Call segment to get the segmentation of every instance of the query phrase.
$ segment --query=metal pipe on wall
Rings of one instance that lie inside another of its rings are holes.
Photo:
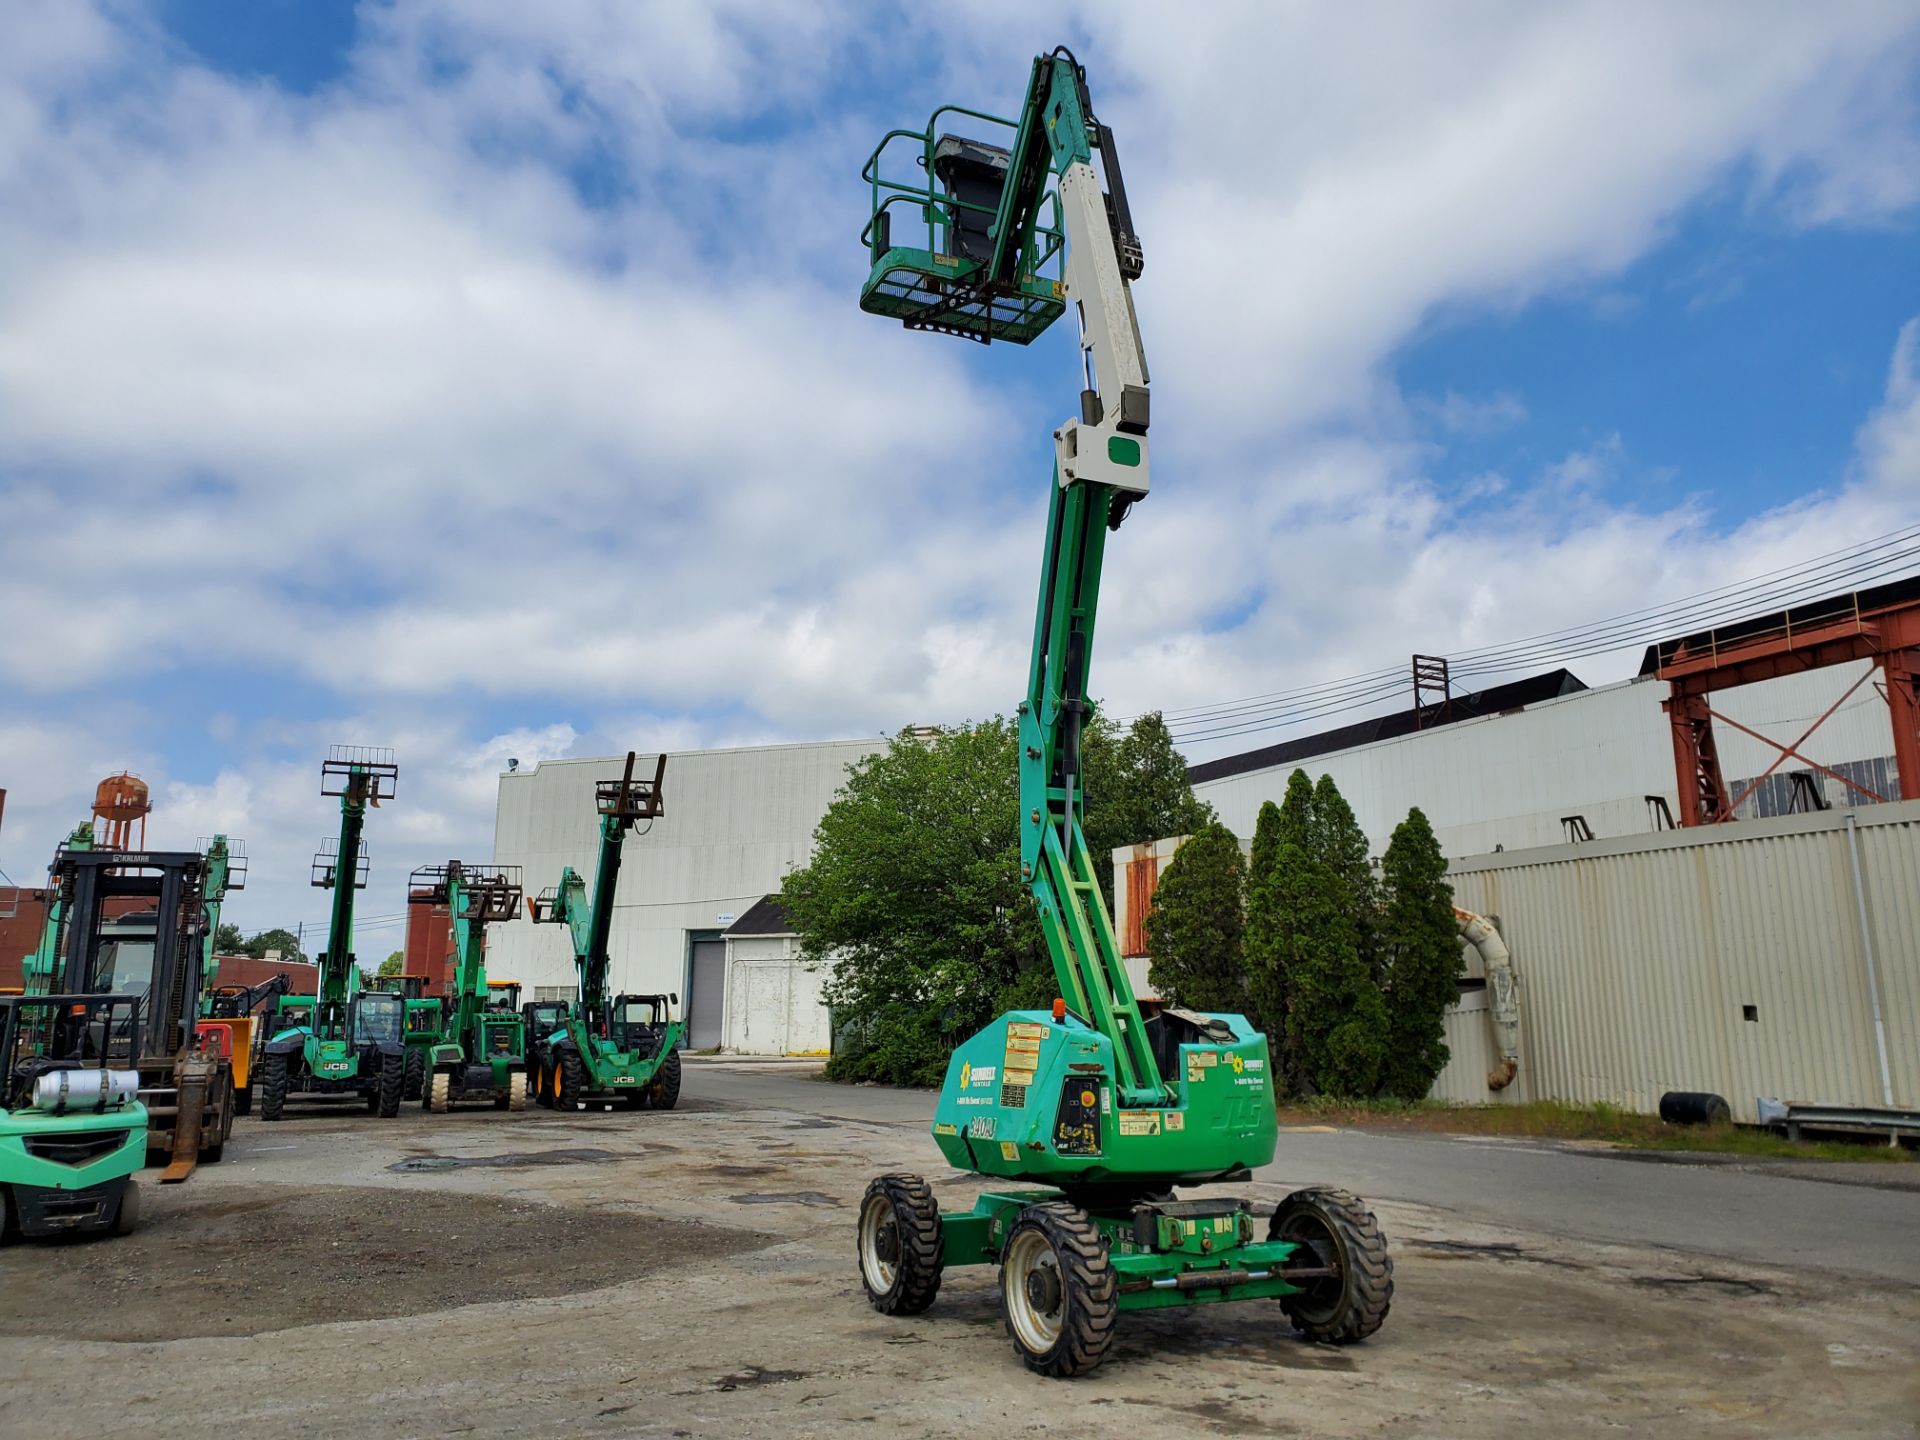
[[[1474,947],[1481,957],[1492,999],[1490,1011],[1501,1061],[1487,1076],[1488,1089],[1497,1091],[1505,1088],[1515,1077],[1519,1063],[1518,1044],[1519,1006],[1516,981],[1508,949],[1494,924],[1487,918],[1456,906],[1454,911],[1461,939]]]

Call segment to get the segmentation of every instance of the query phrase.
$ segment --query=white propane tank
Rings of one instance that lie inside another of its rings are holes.
[[[128,1103],[138,1097],[139,1073],[130,1070],[68,1069],[44,1074],[35,1081],[32,1094],[33,1108],[58,1115],[69,1110],[102,1108],[103,1095],[106,1108]]]

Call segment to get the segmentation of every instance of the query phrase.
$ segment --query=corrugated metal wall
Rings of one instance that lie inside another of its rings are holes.
[[[1449,873],[1459,905],[1499,919],[1521,986],[1521,1065],[1514,1084],[1500,1093],[1485,1088],[1493,1053],[1484,996],[1469,996],[1447,1022],[1453,1058],[1434,1089],[1436,1098],[1500,1104],[1542,1098],[1613,1103],[1651,1112],[1667,1090],[1710,1090],[1726,1096],[1738,1119],[1754,1120],[1756,1096],[1870,1106],[1884,1103],[1846,818],[1857,817],[1860,870],[1878,975],[1894,1104],[1920,1106],[1920,801],[1454,860]]]

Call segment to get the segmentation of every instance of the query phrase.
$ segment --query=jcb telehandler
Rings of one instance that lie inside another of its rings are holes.
[[[502,1109],[525,1110],[528,1086],[524,1023],[518,1012],[493,1008],[485,966],[485,932],[487,924],[511,921],[518,916],[523,895],[519,867],[470,864],[454,861],[415,870],[408,887],[409,903],[446,906],[453,921],[456,951],[454,980],[446,1004],[446,1031],[427,1051],[427,1079],[422,1104],[437,1114],[465,1101],[489,1100]]]
[[[600,816],[600,840],[594,885],[590,899],[584,879],[569,866],[564,868],[559,885],[528,902],[533,921],[567,925],[574,946],[578,993],[559,1028],[536,1038],[532,1053],[534,1088],[541,1104],[569,1110],[620,1103],[630,1108],[670,1109],[677,1103],[682,1079],[678,1047],[685,1027],[672,1014],[678,995],[652,994],[608,995],[610,961],[607,949],[624,839],[634,826],[663,814],[665,755],[659,756],[652,781],[634,778],[635,754],[629,751],[622,778],[596,784],[596,807]]]
[[[1275,1156],[1277,1129],[1267,1041],[1244,1017],[1141,1004],[1130,986],[1082,828],[1081,732],[1091,710],[1088,675],[1106,537],[1148,493],[1149,382],[1130,288],[1143,266],[1111,131],[1095,118],[1082,66],[1063,48],[1034,60],[1017,121],[950,106],[936,110],[923,131],[893,130],[866,161],[873,213],[863,235],[870,267],[860,305],[916,330],[1028,344],[1071,308],[1085,381],[1077,412],[1053,431],[1054,469],[1027,693],[1019,708],[1021,878],[1030,888],[1060,988],[1050,1010],[1010,1012],[955,1049],[935,1111],[934,1140],[950,1164],[1003,1182],[966,1210],[942,1213],[926,1180],[903,1173],[875,1178],[860,1208],[856,1239],[861,1279],[872,1305],[889,1315],[923,1312],[936,1298],[946,1266],[998,1264],[1005,1325],[1025,1365],[1048,1376],[1074,1376],[1101,1362],[1121,1311],[1271,1298],[1308,1338],[1339,1344],[1364,1339],[1384,1322],[1392,1292],[1392,1264],[1375,1218],[1356,1197],[1321,1186],[1297,1191],[1264,1216],[1240,1197],[1175,1198],[1176,1189],[1244,1181]],[[999,126],[998,144],[941,132],[942,121]]]
[[[328,940],[320,957],[317,995],[280,997],[277,1028],[265,1046],[261,1062],[259,1106],[262,1121],[281,1121],[288,1098],[363,1097],[367,1111],[387,1118],[398,1114],[404,1087],[404,997],[393,991],[363,990],[353,948],[352,926],[356,894],[367,884],[368,865],[362,839],[366,810],[395,795],[398,769],[390,750],[335,745],[322,768],[322,795],[340,797],[341,823],[336,846],[315,856],[312,884],[334,892]]]

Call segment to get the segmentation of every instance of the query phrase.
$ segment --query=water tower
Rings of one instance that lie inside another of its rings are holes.
[[[97,787],[93,810],[103,848],[111,850],[144,849],[145,821],[151,809],[149,789],[145,782],[127,771],[103,780]],[[135,834],[136,823],[138,827],[137,840]]]

